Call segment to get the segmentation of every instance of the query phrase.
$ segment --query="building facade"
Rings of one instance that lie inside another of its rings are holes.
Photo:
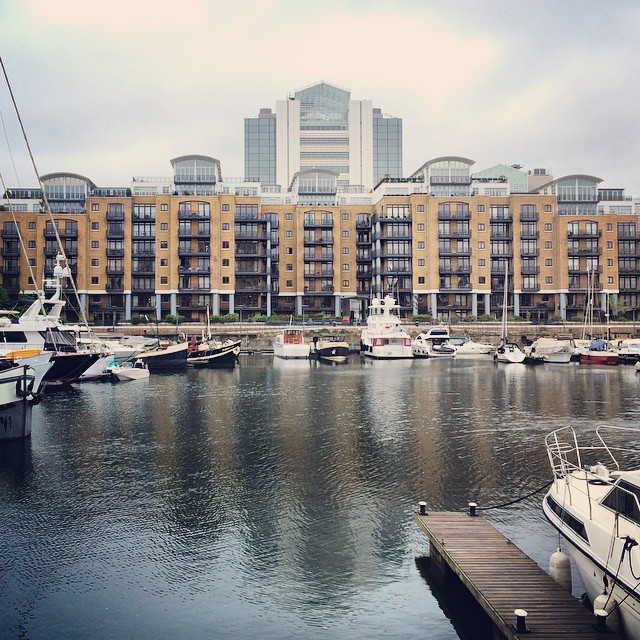
[[[297,91],[285,100],[277,101],[275,114],[268,108],[261,109],[257,117],[244,119],[245,180],[267,185],[277,185],[287,188],[299,172],[319,171],[332,174],[343,184],[357,185],[368,191],[384,176],[398,178],[402,177],[402,119],[385,116],[379,108],[374,108],[371,101],[351,100],[350,92],[330,84],[322,82]]]
[[[41,189],[9,189],[0,208],[1,273],[3,286],[14,299],[52,275],[56,254],[63,251],[73,276],[66,289],[70,307],[81,306],[90,322],[106,325],[145,316],[151,321],[178,315],[189,321],[204,321],[207,314],[237,313],[246,319],[258,315],[320,315],[363,320],[370,297],[390,293],[400,301],[404,316],[426,314],[442,319],[501,315],[507,271],[509,315],[540,321],[583,317],[591,281],[600,312],[631,317],[638,307],[640,267],[640,237],[635,206],[622,189],[600,189],[600,178],[580,174],[549,181],[530,193],[512,193],[507,182],[499,181],[500,192],[486,175],[474,182],[470,169],[473,161],[459,157],[440,157],[426,163],[408,179],[385,178],[368,194],[330,181],[330,194],[316,184],[312,198],[301,171],[291,190],[271,190],[256,183],[224,182],[218,159],[196,155],[172,159],[172,178],[135,179],[130,187],[102,188],[78,174],[51,174],[41,179],[51,214],[45,211]]]

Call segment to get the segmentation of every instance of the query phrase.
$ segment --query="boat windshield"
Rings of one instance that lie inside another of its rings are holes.
[[[607,495],[603,500],[602,504],[637,524],[640,524],[640,487],[634,485],[628,482],[621,480]]]

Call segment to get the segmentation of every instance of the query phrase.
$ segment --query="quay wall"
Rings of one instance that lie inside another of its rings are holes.
[[[272,339],[285,325],[267,325],[263,323],[239,323],[213,324],[210,329],[212,335],[220,339],[241,339],[243,351],[272,351]],[[186,323],[178,326],[165,324],[153,325],[118,325],[114,327],[91,327],[98,336],[110,339],[133,335],[144,335],[153,337],[157,334],[163,339],[171,339],[195,336],[201,336],[206,329],[205,325]],[[547,325],[538,325],[526,322],[519,322],[510,324],[508,334],[509,339],[523,346],[539,337],[563,335],[570,335],[575,338],[581,338],[584,326],[580,323],[571,323]],[[501,337],[501,326],[499,322],[492,323],[453,323],[449,327],[451,336],[466,336],[476,341],[497,345]],[[312,341],[314,336],[330,334],[343,336],[344,340],[357,349],[359,345],[362,326],[323,324],[305,324],[305,335],[308,341]],[[607,337],[607,332],[611,340],[626,338],[638,335],[635,325],[628,323],[613,323],[608,328],[604,325],[593,325],[593,335],[597,337]],[[412,337],[431,325],[425,324],[406,323],[405,327]]]

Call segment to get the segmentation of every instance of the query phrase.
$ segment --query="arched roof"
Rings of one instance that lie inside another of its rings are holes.
[[[603,182],[603,179],[598,177],[587,174],[568,174],[570,175],[563,176],[548,182],[540,186],[532,191],[532,192],[536,193],[555,184],[568,180],[573,180],[582,179],[591,181],[597,183]]]
[[[429,166],[438,162],[445,161],[456,161],[465,163],[469,165],[475,164],[475,161],[471,159],[459,156],[442,156],[430,160],[426,162],[413,173],[409,178],[412,178],[421,173]]]
[[[83,181],[87,184],[93,189],[97,188],[93,181],[85,176],[79,174],[67,172],[55,172],[40,176],[40,179],[43,183],[49,180],[60,178],[72,178]]]
[[[190,154],[188,155],[181,156],[170,160],[172,166],[175,166],[175,163],[185,160],[203,160],[208,161],[214,163],[220,164],[220,161],[217,159],[209,156],[197,154]]]

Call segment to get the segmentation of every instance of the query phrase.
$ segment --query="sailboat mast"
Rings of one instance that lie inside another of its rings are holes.
[[[508,291],[508,259],[505,259],[505,275],[504,282],[503,305],[502,328],[502,340],[506,345],[507,339],[507,313]]]

